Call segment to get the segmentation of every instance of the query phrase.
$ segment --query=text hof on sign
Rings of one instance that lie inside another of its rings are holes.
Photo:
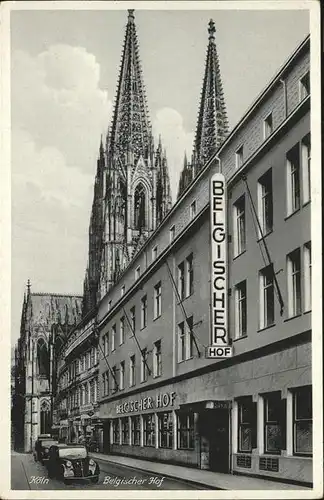
[[[227,307],[228,300],[227,295],[227,253],[226,222],[226,183],[224,175],[220,173],[217,173],[212,176],[210,184],[210,201],[211,223],[211,333],[210,346],[207,347],[206,354],[207,358],[226,358],[232,356],[232,348],[229,344],[227,322],[227,316],[228,312]]]

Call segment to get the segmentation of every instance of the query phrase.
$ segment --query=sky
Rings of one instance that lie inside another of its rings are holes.
[[[69,293],[81,295],[88,251],[88,229],[100,135],[107,130],[112,113],[127,18],[127,10],[75,10],[25,10],[11,12],[11,89],[12,191],[12,340],[16,340],[19,335],[21,308],[26,282],[30,278],[33,292]],[[179,175],[183,165],[184,150],[191,155],[203,77],[208,39],[207,26],[211,18],[215,20],[217,49],[230,128],[234,127],[254,100],[297,46],[309,33],[308,11],[186,10],[135,10],[135,18],[149,111],[155,138],[160,132],[167,154],[174,202],[176,198]]]

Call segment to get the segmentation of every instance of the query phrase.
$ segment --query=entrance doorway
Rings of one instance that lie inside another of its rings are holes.
[[[208,449],[208,467],[211,471],[227,473],[229,472],[229,452],[230,448],[229,437],[229,409],[208,409],[202,411],[199,415],[199,423],[202,447],[207,451]]]

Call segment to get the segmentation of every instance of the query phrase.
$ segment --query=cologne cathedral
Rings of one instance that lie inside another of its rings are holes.
[[[172,203],[167,159],[161,136],[156,146],[153,139],[139,55],[139,47],[133,10],[129,10],[124,41],[113,116],[106,136],[101,138],[97,162],[92,209],[90,218],[88,262],[83,285],[83,297],[59,295],[48,293],[41,294],[31,293],[29,283],[23,305],[20,336],[15,351],[14,413],[12,419],[18,438],[18,447],[23,447],[27,451],[33,436],[33,425],[37,426],[40,432],[47,432],[51,424],[51,399],[55,390],[56,352],[82,318],[92,311],[140,249],[144,242],[158,226],[171,208]],[[179,182],[178,197],[182,194],[218,148],[227,135],[228,126],[215,39],[215,25],[211,19],[208,28],[208,46],[196,132],[191,160],[185,159]]]

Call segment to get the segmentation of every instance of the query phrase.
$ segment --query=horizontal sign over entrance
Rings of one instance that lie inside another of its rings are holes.
[[[120,404],[116,406],[116,414],[124,413],[128,413],[139,412],[144,410],[155,409],[159,409],[170,406],[174,405],[176,395],[175,391],[170,393],[161,393],[156,395],[155,398],[151,397],[147,397],[137,400],[131,400],[127,402]]]

